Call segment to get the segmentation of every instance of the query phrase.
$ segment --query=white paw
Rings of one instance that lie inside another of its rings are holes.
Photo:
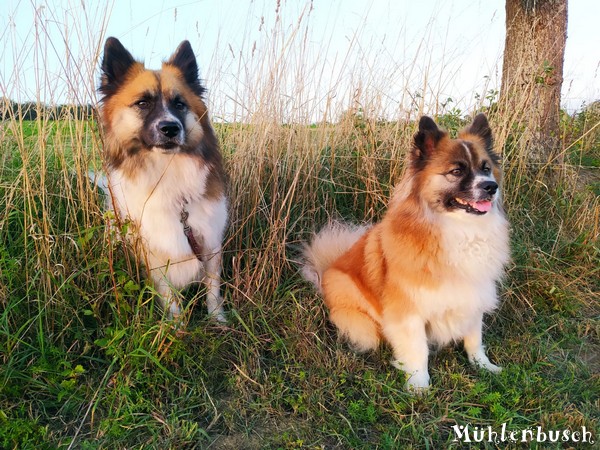
[[[223,311],[221,311],[219,312],[214,313],[210,314],[216,319],[216,321],[222,324],[226,324],[228,321]]]
[[[491,372],[496,374],[502,372],[503,368],[499,366],[495,365],[491,363],[486,364],[488,365],[482,366],[482,367]]]
[[[421,372],[417,371],[410,375],[404,387],[410,392],[419,395],[425,393],[429,389],[430,383],[429,384],[430,378],[427,372]]]
[[[430,385],[430,377],[427,370],[407,370],[406,366],[401,362],[397,360],[392,360],[392,365],[398,369],[404,371],[408,377],[406,382],[405,387],[409,392],[419,395],[425,393],[428,389]]]
[[[181,312],[179,306],[176,302],[171,302],[169,306],[167,311],[167,315],[168,319],[172,319],[177,320],[181,314]]]
[[[226,324],[227,320],[225,313],[222,306],[223,302],[223,298],[219,298],[216,302],[209,302],[208,307],[208,314],[219,323]]]
[[[499,373],[502,371],[502,367],[493,364],[489,360],[485,354],[474,357],[469,357],[469,361],[473,366],[487,370],[493,373]]]

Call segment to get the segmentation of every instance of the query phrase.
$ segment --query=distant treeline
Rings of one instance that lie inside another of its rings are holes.
[[[5,98],[0,98],[0,120],[35,120],[39,119],[54,120],[75,119],[82,120],[91,119],[94,115],[94,108],[91,104],[83,105],[57,105],[51,106],[34,102],[19,103]]]

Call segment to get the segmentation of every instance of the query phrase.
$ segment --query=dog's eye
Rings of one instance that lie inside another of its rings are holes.
[[[456,168],[448,172],[452,175],[457,176],[457,177],[462,175],[463,173],[463,169],[461,168]]]
[[[187,108],[187,106],[184,102],[180,101],[176,101],[174,105],[176,110],[183,111]]]
[[[482,168],[482,172],[487,175],[489,175],[491,173],[491,169],[489,165],[485,164],[484,164]]]
[[[141,109],[148,109],[150,106],[150,102],[144,99],[143,99],[136,102],[135,105],[136,106]]]

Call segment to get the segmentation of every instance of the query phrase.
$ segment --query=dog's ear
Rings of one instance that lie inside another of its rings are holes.
[[[474,117],[473,122],[460,134],[470,134],[478,136],[484,141],[486,150],[488,151],[488,153],[493,151],[493,137],[491,129],[488,122],[487,118],[484,113],[479,113]]]
[[[101,67],[102,72],[100,92],[107,96],[115,92],[120,85],[124,80],[126,75],[130,69],[136,62],[130,52],[126,50],[119,40],[113,37],[108,37],[105,43],[104,50],[104,54]]]
[[[422,116],[419,122],[419,128],[417,133],[415,134],[413,144],[413,150],[411,154],[412,160],[412,164],[418,167],[422,167],[429,158],[430,158],[439,142],[446,134],[446,133],[439,128],[432,118],[426,116]]]
[[[183,75],[186,82],[196,94],[201,95],[203,94],[205,90],[199,79],[199,71],[196,58],[189,41],[185,39],[178,47],[166,64],[177,67]]]

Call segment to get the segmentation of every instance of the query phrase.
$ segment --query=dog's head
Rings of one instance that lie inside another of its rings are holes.
[[[457,139],[451,139],[445,131],[441,130],[431,118],[424,116],[420,119],[419,129],[414,138],[414,143],[409,162],[414,182],[420,196],[435,212],[455,212],[479,216],[491,212],[499,201],[499,185],[501,181],[501,169],[498,156],[493,150],[493,136],[485,114],[478,114],[470,125],[460,132]]]
[[[198,77],[198,68],[195,56],[189,42],[183,41],[168,61],[164,62],[160,71],[147,70],[142,63],[135,60],[118,39],[112,37],[107,39],[104,50],[100,91],[103,96],[101,112],[102,122],[108,137],[111,141],[109,147],[111,162],[115,166],[126,157],[144,151],[157,151],[163,153],[196,152],[209,124],[206,107],[202,99],[204,89]]]

